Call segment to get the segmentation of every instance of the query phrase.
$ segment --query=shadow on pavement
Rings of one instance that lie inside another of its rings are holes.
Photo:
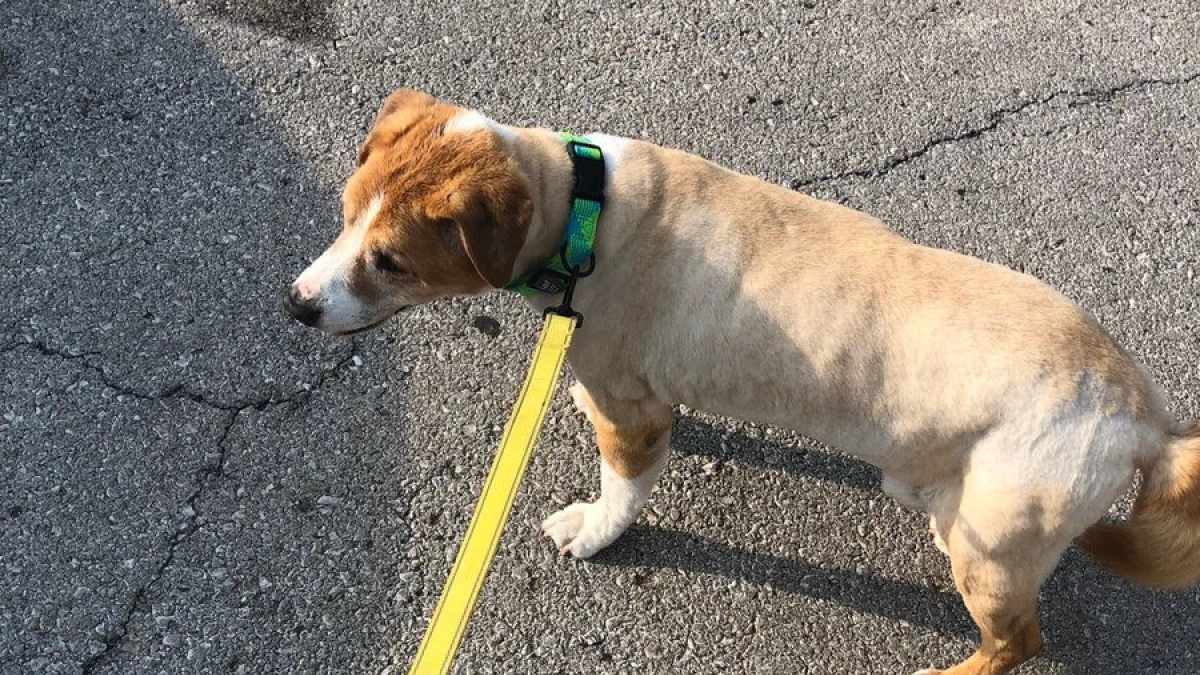
[[[330,14],[333,0],[204,0],[204,6],[208,12],[216,16],[238,22],[276,34],[295,41],[312,42],[331,39],[336,36],[336,27]]]
[[[947,635],[966,637],[974,634],[958,596],[938,589],[846,570],[823,567],[815,562],[741,550],[711,539],[679,531],[637,525],[622,536],[619,544],[598,554],[593,560],[598,564],[626,567],[641,566],[682,570],[692,573],[712,574],[745,581],[758,586],[768,585],[784,593],[802,595],[847,606],[864,613],[925,626]]]
[[[823,566],[818,562],[742,550],[707,537],[644,525],[635,525],[613,546],[592,559],[597,564],[621,567],[651,567],[722,576],[842,605],[863,613],[922,626],[975,645],[979,635],[958,595],[928,586]],[[1092,675],[1097,673],[1142,672],[1164,675],[1192,675],[1195,671],[1195,657],[1163,647],[1162,626],[1177,626],[1184,631],[1194,630],[1198,612],[1193,593],[1156,593],[1141,589],[1107,573],[1076,548],[1071,548],[1042,590],[1041,618],[1048,645],[1040,658],[1061,664],[1073,673]],[[710,457],[723,462],[730,460],[816,478],[864,490],[878,490],[878,470],[850,458],[829,452],[811,451],[720,429],[699,418],[680,416],[672,449],[681,453]]]
[[[677,416],[676,425],[672,434],[672,450],[677,453],[710,457],[722,463],[736,462],[818,479],[861,490],[879,490],[880,472],[873,466],[833,451],[812,449],[803,446],[785,445],[765,439],[751,437],[740,431],[724,431],[701,419],[687,415]]]
[[[7,27],[0,45],[7,73],[0,88],[0,121],[10,130],[0,136],[0,234],[15,255],[0,264],[0,292],[15,300],[6,308],[15,332],[67,352],[93,351],[109,378],[151,397],[177,388],[224,404],[286,397],[348,354],[350,346],[298,328],[278,308],[282,289],[339,229],[341,215],[337,196],[290,147],[285,133],[259,112],[252,89],[235,78],[191,30],[157,4],[146,0],[115,0],[67,7],[57,3],[17,2],[0,5],[0,19]],[[352,149],[347,147],[346,173],[351,169]]]
[[[0,670],[7,672],[185,672],[232,672],[240,661],[270,671],[291,671],[312,658],[340,671],[386,655],[373,631],[397,613],[387,602],[350,607],[361,586],[384,598],[400,572],[394,543],[369,528],[396,518],[388,498],[361,499],[367,490],[404,495],[404,442],[359,431],[336,413],[336,390],[312,396],[311,389],[394,385],[376,400],[403,403],[403,386],[385,382],[383,340],[364,336],[357,344],[373,368],[355,376],[354,342],[334,342],[283,317],[277,302],[281,291],[338,229],[341,216],[336,192],[291,148],[284,132],[260,112],[252,84],[243,83],[173,11],[152,0],[58,3],[18,0],[0,4],[0,238],[0,292],[7,300],[0,327],[20,387],[4,405],[29,405],[19,442],[0,472],[0,505],[21,504],[0,520]],[[264,3],[210,0],[206,11],[292,39],[324,39],[334,31],[327,0]],[[374,548],[328,546],[340,555],[333,567],[313,542],[384,542]],[[337,615],[345,633],[329,637],[321,621]],[[376,453],[348,445],[365,437]],[[60,419],[78,420],[76,429],[59,430]],[[164,611],[191,618],[163,621]]]
[[[1180,652],[1177,638],[1195,634],[1200,624],[1200,604],[1194,591],[1178,593],[1158,593],[1139,588],[1099,567],[1081,549],[1073,548],[1067,552],[1055,573],[1042,588],[1041,616],[1048,643],[1043,656],[1064,663],[1070,672],[1085,675],[1104,673],[1145,673],[1157,675],[1194,675],[1200,666],[1200,651]]]

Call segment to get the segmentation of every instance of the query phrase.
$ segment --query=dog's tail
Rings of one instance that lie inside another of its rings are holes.
[[[1087,530],[1081,540],[1082,547],[1109,570],[1147,587],[1163,589],[1181,588],[1200,582],[1200,423],[1195,422],[1173,437],[1165,453],[1144,472],[1142,486],[1129,521],[1122,525],[1097,524]]]

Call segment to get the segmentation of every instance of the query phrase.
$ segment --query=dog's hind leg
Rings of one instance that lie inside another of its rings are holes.
[[[1058,409],[1048,416],[1029,416],[1009,426],[994,429],[974,444],[966,458],[962,478],[951,483],[931,510],[947,546],[956,585],[981,633],[981,646],[969,659],[943,672],[949,675],[1001,675],[1037,655],[1045,643],[1037,620],[1038,591],[1071,541],[1099,518],[1129,485],[1133,471],[1132,458],[1140,447],[1155,441],[1157,430],[1119,414],[1085,405]]]
[[[999,675],[1010,671],[1039,653],[1044,644],[1037,613],[1039,587],[1052,571],[1069,542],[1069,538],[1049,536],[1043,531],[1041,508],[1037,501],[1014,493],[992,496],[967,487],[957,504],[946,504],[944,510],[935,513],[940,531],[945,534],[955,584],[981,634],[981,645],[969,659],[947,670],[924,670],[916,675]]]
[[[601,458],[601,496],[596,502],[574,504],[553,514],[542,523],[542,531],[551,538],[562,554],[587,559],[611,543],[636,520],[667,461],[670,430],[675,417],[670,406],[647,398],[639,401],[598,399],[577,383],[571,392],[577,406],[595,427]]]

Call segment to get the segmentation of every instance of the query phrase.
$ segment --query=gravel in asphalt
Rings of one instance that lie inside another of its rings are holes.
[[[528,358],[537,321],[518,299],[501,293],[421,308],[373,333],[336,342],[289,322],[277,309],[278,294],[338,229],[338,191],[379,102],[396,86],[419,87],[507,122],[642,137],[877,215],[910,238],[1025,270],[1051,283],[1095,314],[1163,385],[1179,418],[1200,418],[1200,61],[1200,11],[1192,2],[921,2],[403,2],[368,0],[100,0],[71,4],[8,0],[0,14],[0,335],[0,673],[405,673],[461,536]],[[977,639],[921,517],[881,494],[877,472],[798,435],[683,410],[674,441],[675,456],[643,519],[591,562],[562,560],[534,527],[547,514],[598,489],[594,439],[560,390],[456,666],[459,673],[904,673],[965,658]],[[1021,674],[1200,673],[1200,591],[1154,595],[1109,576],[1073,549],[1042,593],[1048,649]]]

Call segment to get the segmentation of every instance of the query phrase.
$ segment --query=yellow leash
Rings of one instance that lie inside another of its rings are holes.
[[[560,374],[562,365],[577,322],[577,318],[548,313],[528,372],[515,407],[506,426],[500,445],[467,531],[411,669],[408,675],[445,675],[449,670],[460,643],[509,516],[519,486]]]

